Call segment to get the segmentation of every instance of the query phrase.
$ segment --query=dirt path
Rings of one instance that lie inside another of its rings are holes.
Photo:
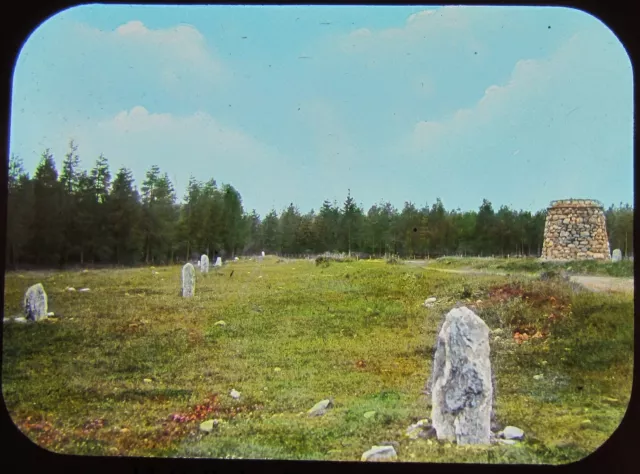
[[[600,292],[604,291],[615,292],[625,292],[634,293],[634,278],[625,278],[604,276],[582,275],[573,275],[569,278],[573,281],[582,285],[590,290]],[[472,269],[468,268],[454,269],[444,269],[429,267],[427,261],[414,260],[410,260],[405,262],[412,265],[418,265],[433,271],[437,271],[451,273],[481,275],[490,275],[507,276],[508,274],[504,272]],[[521,275],[523,273],[516,273]]]

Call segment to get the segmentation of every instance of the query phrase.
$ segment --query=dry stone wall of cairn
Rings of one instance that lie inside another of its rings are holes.
[[[593,200],[569,200],[553,201],[548,209],[545,226],[542,254],[541,258],[548,260],[610,260],[610,251],[606,227],[605,215],[602,204]]]

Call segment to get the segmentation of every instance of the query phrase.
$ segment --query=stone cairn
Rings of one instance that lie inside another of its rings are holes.
[[[209,269],[209,259],[207,255],[203,254],[200,261],[200,265],[199,265],[201,273],[208,273]]]
[[[48,304],[47,295],[42,285],[39,283],[30,287],[25,294],[24,301],[24,311],[26,319],[32,321],[38,321],[47,317],[48,315]]]
[[[544,238],[541,258],[547,260],[610,260],[610,252],[604,212],[602,204],[593,200],[577,199],[553,201],[548,209],[544,232]]]
[[[195,292],[195,267],[190,263],[188,263],[183,266],[182,273],[182,297],[193,297]]]

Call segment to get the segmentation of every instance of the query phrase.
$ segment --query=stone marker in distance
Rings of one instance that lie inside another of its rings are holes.
[[[207,255],[203,254],[200,261],[200,265],[199,265],[201,273],[208,273],[209,269],[209,259]]]
[[[612,261],[614,262],[618,262],[622,260],[622,254],[620,249],[614,249],[612,253]]]
[[[48,307],[47,296],[42,284],[38,283],[30,287],[25,294],[24,301],[24,312],[27,320],[38,321],[47,317],[48,313]]]
[[[195,267],[190,263],[188,263],[183,266],[182,273],[182,297],[193,297],[195,293]]]

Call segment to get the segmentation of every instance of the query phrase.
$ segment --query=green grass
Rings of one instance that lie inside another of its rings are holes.
[[[194,299],[179,298],[180,266],[145,269],[6,274],[5,316],[19,314],[23,293],[30,284],[42,281],[57,319],[26,325],[4,324],[3,395],[13,420],[33,441],[56,452],[75,454],[335,460],[359,460],[363,452],[384,441],[397,441],[399,461],[428,462],[572,463],[597,449],[615,430],[626,409],[631,390],[633,346],[633,295],[573,293],[563,284],[487,275],[474,276],[425,271],[421,268],[369,260],[317,266],[314,261],[283,261],[266,257],[263,264],[246,261],[232,263],[218,273],[198,274]],[[492,340],[492,357],[497,379],[497,421],[521,427],[528,437],[520,445],[464,448],[434,440],[408,440],[403,433],[411,423],[430,416],[430,401],[422,392],[431,369],[432,351],[440,319],[458,300],[474,306],[476,311],[492,329],[502,329],[502,334]],[[304,414],[317,402],[333,396],[335,406],[323,416],[310,418]],[[198,422],[212,418],[223,420],[211,435],[198,432]],[[516,344],[513,332],[545,332],[546,336]],[[429,295],[438,297],[435,307],[427,309],[420,305]],[[66,286],[91,288],[89,293],[64,292]],[[183,423],[168,419],[176,413],[192,418]],[[236,401],[228,395],[233,387],[243,395]],[[362,416],[369,411],[377,412],[371,419]]]
[[[436,268],[449,268],[453,269],[466,268],[480,270],[509,272],[536,273],[552,270],[564,270],[577,275],[594,275],[630,278],[634,276],[634,270],[633,261],[625,260],[619,262],[582,260],[563,262],[546,262],[536,258],[469,258],[445,257],[431,261],[430,265]]]

